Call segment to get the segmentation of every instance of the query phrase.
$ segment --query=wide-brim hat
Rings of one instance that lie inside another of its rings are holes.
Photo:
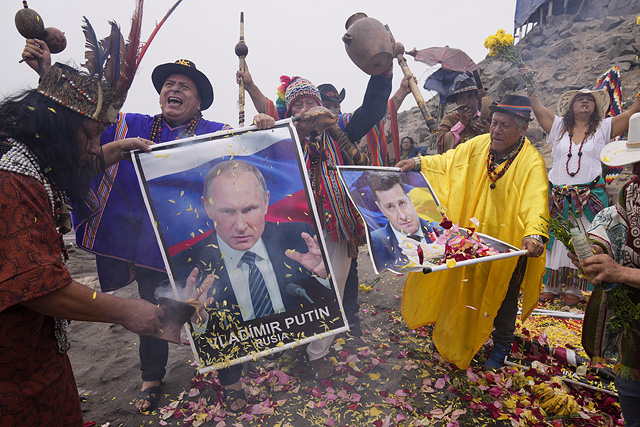
[[[465,74],[461,74],[454,79],[454,82],[450,92],[446,99],[448,103],[456,102],[458,94],[465,92],[472,91],[477,91],[478,89],[474,78]]]
[[[499,112],[503,113],[524,119],[529,122],[533,120],[532,115],[531,103],[529,98],[521,95],[506,95],[501,102],[496,105],[492,105],[488,108],[494,113]]]
[[[346,92],[344,88],[339,92],[337,90],[332,84],[322,84],[318,86],[321,97],[323,101],[327,100],[340,103],[344,100],[346,96]]]
[[[610,102],[610,96],[606,89],[595,90],[583,89],[578,90],[570,90],[563,93],[560,97],[557,104],[556,110],[557,116],[564,116],[571,104],[571,103],[576,96],[582,94],[589,94],[593,96],[595,100],[596,106],[600,119],[604,119],[609,108]]]
[[[602,162],[608,166],[617,167],[640,162],[640,113],[636,113],[629,119],[629,126],[628,139],[615,141],[608,144],[601,150],[600,156]]]
[[[214,98],[214,93],[212,85],[206,75],[197,69],[194,62],[184,59],[180,59],[173,63],[161,64],[155,68],[152,74],[152,82],[159,95],[167,78],[174,74],[179,74],[187,76],[193,80],[197,87],[201,103],[200,110],[204,111],[212,105]]]

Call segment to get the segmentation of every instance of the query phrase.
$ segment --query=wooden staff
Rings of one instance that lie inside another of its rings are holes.
[[[240,35],[239,42],[235,46],[235,52],[239,59],[239,72],[245,72],[245,58],[248,53],[248,48],[244,41],[244,14],[245,13],[241,12],[240,17]],[[245,110],[244,112],[245,104],[245,97],[244,82],[242,78],[240,78],[239,85],[239,99],[238,103],[239,111],[239,127],[243,127],[245,119]]]
[[[427,108],[426,103],[418,87],[413,78],[409,79],[409,87],[426,122],[429,131],[433,131],[438,126],[430,114]],[[394,46],[394,54],[405,76],[413,75],[409,68],[405,56],[404,58],[405,49],[403,45],[395,40],[388,25],[385,25]]]

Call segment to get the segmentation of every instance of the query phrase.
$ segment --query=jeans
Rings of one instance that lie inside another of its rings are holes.
[[[494,320],[494,329],[492,336],[494,343],[510,348],[513,342],[515,335],[515,326],[517,314],[519,292],[526,268],[527,261],[525,256],[521,256],[518,260],[518,262],[510,280],[508,290]]]
[[[640,381],[636,381],[624,379],[617,377],[615,381],[615,385],[618,392],[619,401],[624,419],[624,425],[627,427],[640,427]]]
[[[351,323],[355,323],[357,320],[357,314],[359,310],[358,299],[359,284],[357,266],[357,258],[352,258],[351,264],[348,276],[346,281],[343,300],[343,306],[347,320]]]
[[[140,345],[139,349],[140,361],[140,366],[143,381],[158,381],[164,378],[166,371],[166,366],[168,359],[168,342],[148,336],[140,336]],[[135,266],[135,279],[138,284],[138,290],[141,298],[154,304],[158,304],[155,295],[156,288],[163,282],[168,283],[168,277],[166,273]]]
[[[222,368],[217,371],[218,377],[220,384],[224,387],[231,385],[237,382],[241,379],[243,368],[243,364],[238,364],[227,368]]]

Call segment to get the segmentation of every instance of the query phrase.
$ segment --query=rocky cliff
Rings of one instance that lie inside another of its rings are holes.
[[[536,73],[538,93],[544,105],[554,112],[559,95],[567,89],[594,88],[597,78],[616,64],[621,70],[623,108],[627,108],[633,101],[633,96],[640,91],[640,26],[636,25],[637,14],[624,17],[584,17],[550,16],[547,24],[534,27],[517,45],[527,63]],[[526,94],[518,69],[494,57],[488,57],[479,63],[482,81],[488,93],[495,101],[509,93]],[[429,154],[435,153],[434,143],[416,106],[398,115],[400,135],[411,135],[419,144],[427,145]],[[545,142],[545,136],[535,120],[530,126],[527,136],[541,152],[550,168],[550,149]],[[428,104],[434,118],[437,113],[437,99],[433,98]],[[621,182],[629,180],[629,173],[623,173],[618,180],[619,182],[610,192],[615,193]],[[631,6],[640,7],[640,3],[634,0]],[[613,7],[617,0],[613,0],[608,7]],[[618,0],[623,3],[631,3],[626,0]],[[455,108],[454,103],[446,109]]]

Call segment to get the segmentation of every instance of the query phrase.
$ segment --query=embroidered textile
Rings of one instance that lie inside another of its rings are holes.
[[[164,272],[164,264],[154,231],[144,203],[133,164],[128,162],[120,162],[100,175],[92,179],[89,195],[81,202],[74,205],[74,224],[76,228],[76,238],[78,246],[97,255],[96,259],[101,287],[103,291],[111,291],[127,285],[133,280],[133,265]],[[126,137],[149,137],[154,117],[140,114],[128,113],[120,115],[118,122],[107,129],[101,137],[102,144]],[[200,120],[194,134],[201,135],[229,129],[228,125],[212,121]],[[166,142],[178,139],[186,126],[171,127],[163,120],[160,140]]]
[[[82,417],[78,393],[70,363],[66,353],[60,353],[55,334],[55,319],[33,311],[21,303],[63,288],[71,283],[71,277],[62,262],[57,225],[53,217],[50,199],[43,184],[31,176],[0,170],[0,222],[6,227],[0,238],[0,252],[5,257],[0,264],[0,340],[2,347],[0,354],[0,412],[3,425],[82,425]]]
[[[640,268],[640,209],[640,205],[637,201],[640,190],[640,181],[637,176],[624,186],[619,195],[617,206],[605,209],[597,215],[588,231],[590,238],[604,247],[608,253],[620,264],[626,267]],[[607,332],[606,323],[614,313],[607,308],[607,295],[601,286],[596,286],[585,311],[583,335],[583,345],[589,357],[612,357],[612,347],[616,346],[618,353],[618,362],[615,368],[617,374],[622,378],[636,381],[640,380],[640,353],[636,350],[640,344],[640,333],[636,331],[631,337],[618,335],[613,337]],[[629,287],[631,294],[631,301],[637,305],[640,301],[640,289]],[[623,284],[613,284],[613,286],[627,286]]]

